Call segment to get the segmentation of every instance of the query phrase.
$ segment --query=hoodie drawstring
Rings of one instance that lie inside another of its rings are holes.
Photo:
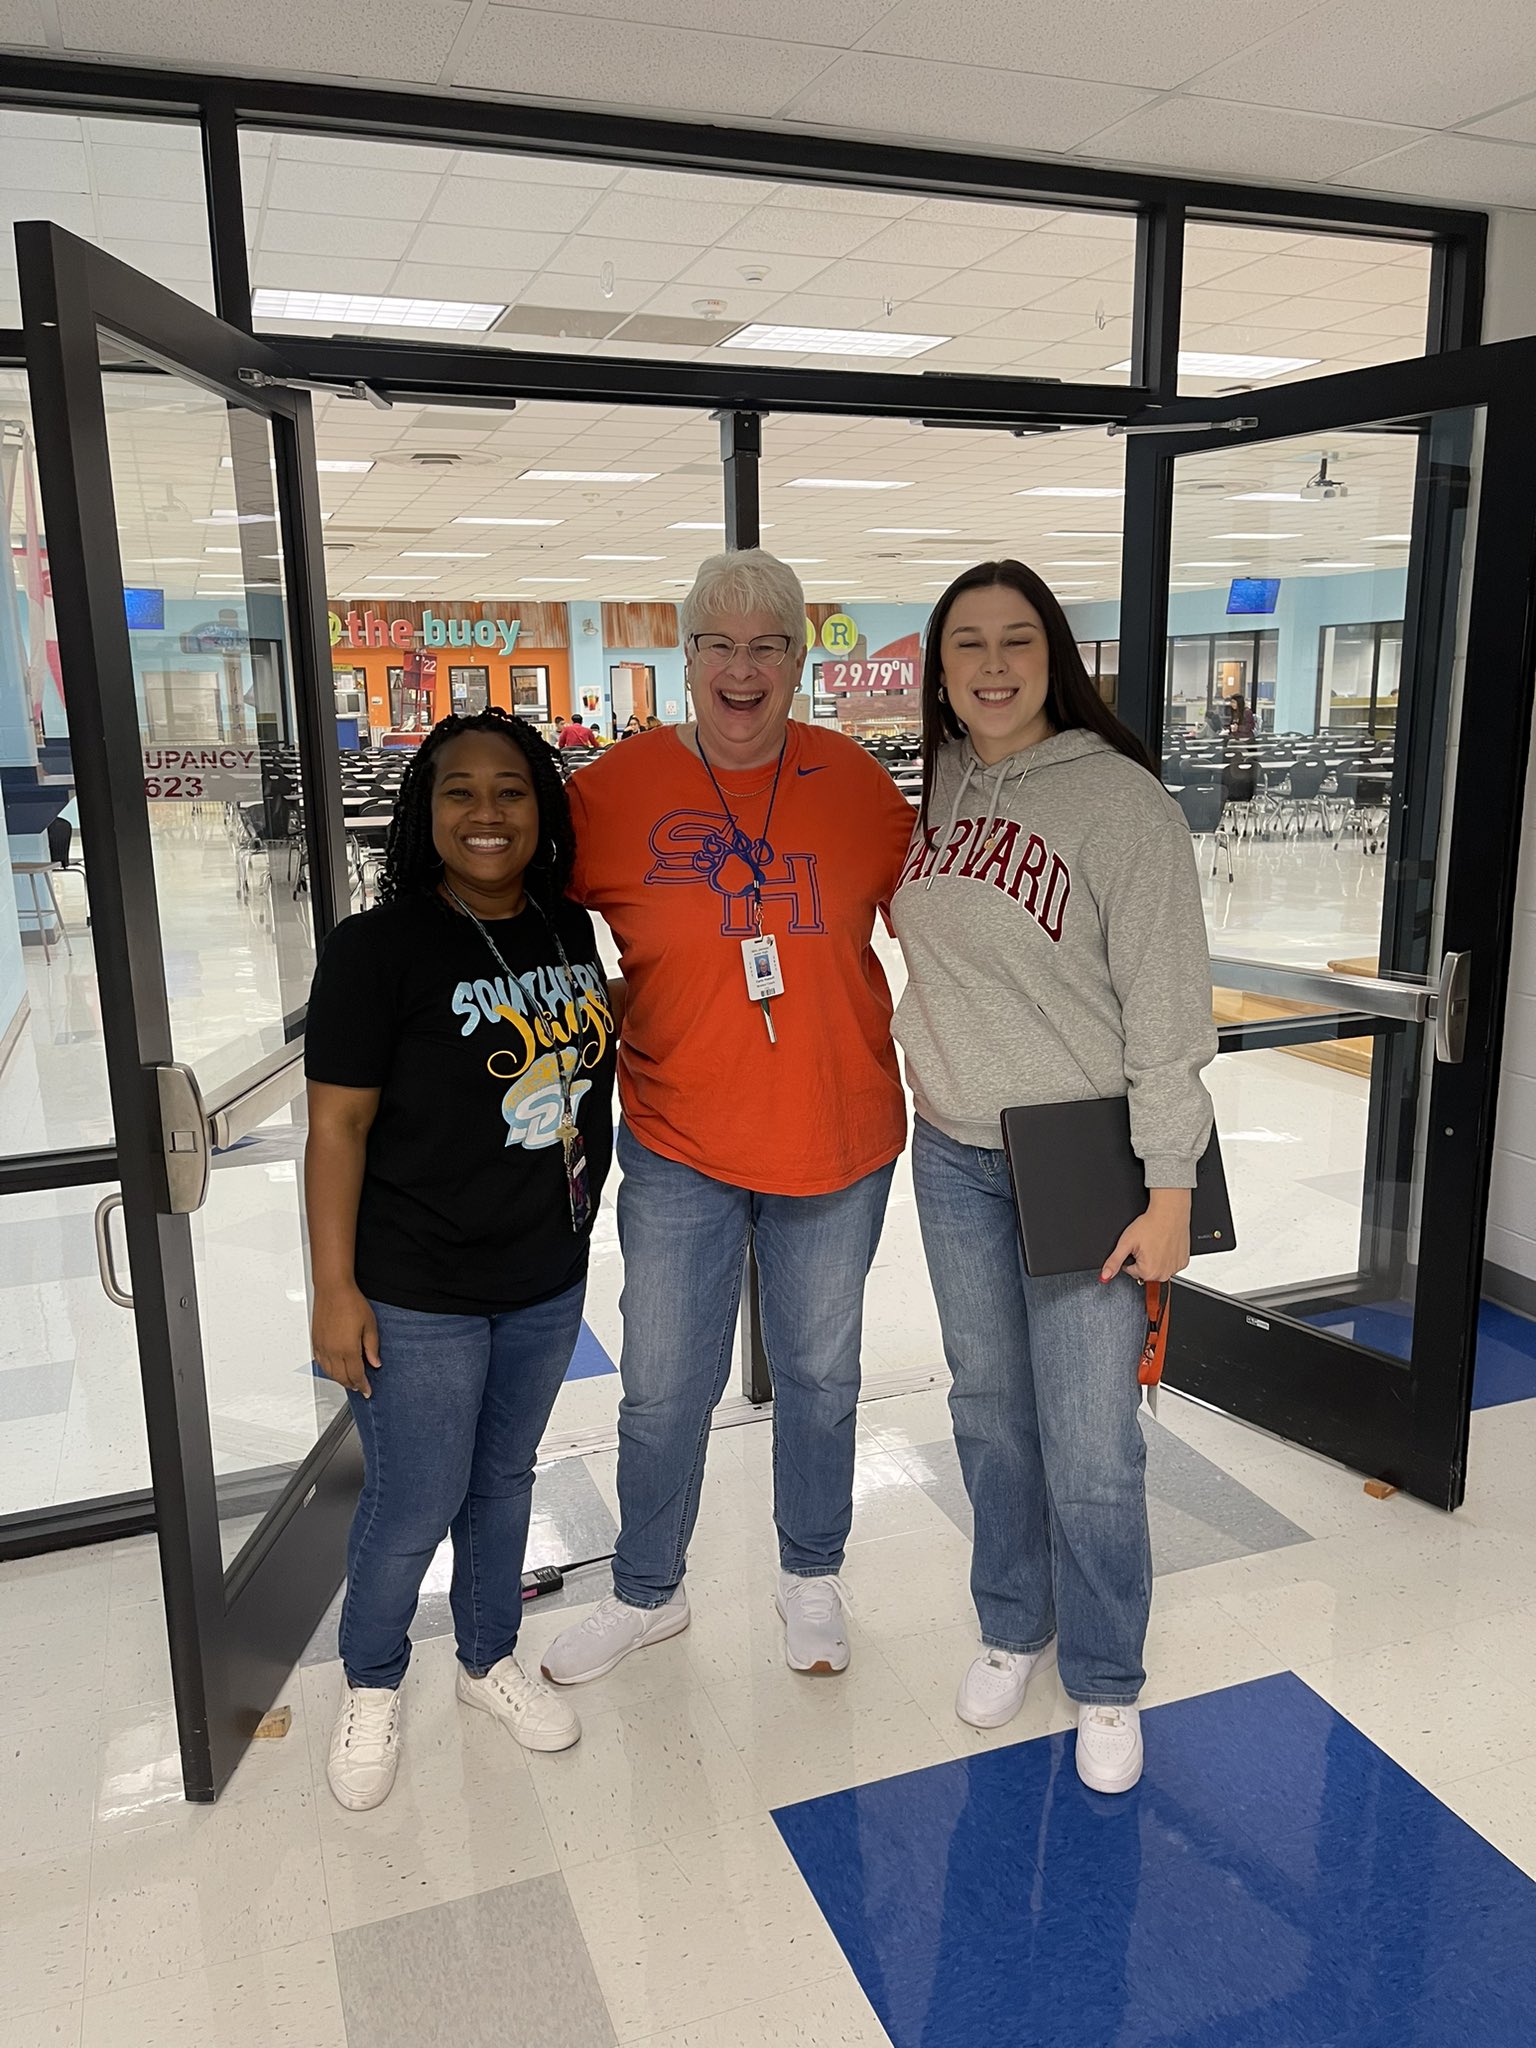
[[[947,845],[951,837],[971,780],[980,764],[979,759],[971,749],[967,747],[965,767],[941,841],[935,844],[933,862],[925,882],[925,891],[930,890],[937,871],[939,845]],[[983,830],[989,833],[997,819],[1002,786],[1010,770],[1016,766],[1017,757],[1009,755],[1003,758],[997,765],[987,800],[987,817]],[[1032,761],[1028,757],[1017,771],[1020,783],[1027,777]]]

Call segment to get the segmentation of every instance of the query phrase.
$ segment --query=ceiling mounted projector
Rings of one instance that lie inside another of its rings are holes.
[[[1348,486],[1328,474],[1328,456],[1322,456],[1317,472],[1302,486],[1300,494],[1301,498],[1328,501],[1334,501],[1348,497]]]

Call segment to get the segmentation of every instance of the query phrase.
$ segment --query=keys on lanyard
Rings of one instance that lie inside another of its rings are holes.
[[[556,1021],[531,989],[525,990],[537,1016],[549,1035],[561,1097],[562,1113],[558,1131],[563,1153],[568,1201],[573,1234],[580,1236],[590,1224],[592,1209],[585,1143],[577,1123],[570,1079]],[[463,914],[474,924],[509,985],[525,986],[512,973],[486,926],[445,882],[447,893]],[[575,985],[566,953],[556,925],[530,892],[525,899],[544,922],[551,935],[566,982],[574,999]]]

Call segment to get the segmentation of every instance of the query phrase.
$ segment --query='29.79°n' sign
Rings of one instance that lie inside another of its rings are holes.
[[[820,672],[821,686],[827,693],[907,691],[915,686],[915,661],[904,657],[878,657],[859,660],[830,660],[823,663]]]
[[[143,746],[144,789],[146,800],[192,802],[210,801],[231,802],[260,795],[258,747],[220,744],[163,745]]]

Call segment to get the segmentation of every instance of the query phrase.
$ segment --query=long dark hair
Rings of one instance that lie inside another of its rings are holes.
[[[1029,602],[1041,619],[1048,643],[1049,673],[1046,714],[1054,730],[1086,729],[1095,732],[1117,751],[1155,775],[1154,765],[1144,745],[1102,700],[1085,667],[1068,620],[1053,591],[1035,571],[1014,558],[982,562],[956,576],[935,605],[926,626],[921,701],[923,775],[920,820],[926,831],[940,750],[947,741],[961,738],[965,729],[942,690],[942,637],[948,614],[956,599],[968,590],[997,586],[1011,587]]]
[[[472,715],[453,715],[436,722],[409,763],[394,805],[378,892],[382,903],[435,890],[444,865],[433,844],[431,811],[437,759],[446,743],[471,732],[490,732],[502,735],[521,753],[527,764],[539,810],[539,849],[527,871],[524,885],[549,908],[564,895],[573,870],[575,845],[569,802],[553,749],[529,723],[495,706]]]

